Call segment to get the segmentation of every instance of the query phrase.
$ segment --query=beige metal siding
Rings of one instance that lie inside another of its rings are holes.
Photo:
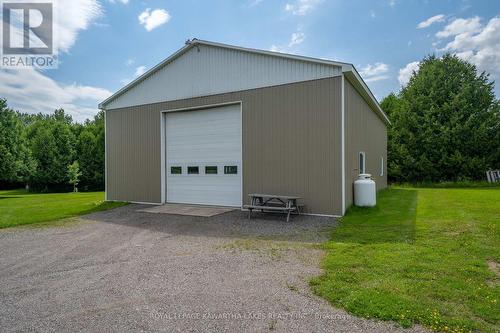
[[[323,79],[182,100],[158,103],[143,106],[107,111],[108,128],[116,133],[109,133],[107,146],[108,154],[108,198],[112,200],[147,201],[139,198],[151,197],[153,202],[161,201],[160,167],[160,111],[238,101],[242,101],[243,143],[243,200],[248,203],[247,194],[255,192],[298,195],[303,197],[307,212],[322,214],[341,214],[341,80],[341,76]],[[126,146],[124,139],[131,137],[140,142]],[[126,164],[129,158],[134,159],[137,154],[141,157],[134,162]],[[142,182],[148,184],[137,187]],[[132,137],[127,132],[135,133]]]
[[[384,121],[373,111],[362,97],[349,81],[345,79],[345,103],[346,125],[346,207],[349,207],[353,202],[353,184],[359,174],[358,161],[360,151],[364,151],[366,155],[366,172],[372,174],[376,181],[377,189],[385,188],[387,184],[387,130]],[[381,156],[384,160],[384,175],[380,177],[381,167]]]
[[[161,203],[160,181],[161,174],[160,169],[161,160],[160,141],[160,116],[158,110],[151,106],[126,108],[118,112],[106,111],[106,129],[107,195],[108,200],[115,200],[157,203]]]
[[[243,146],[244,179],[243,193],[257,192],[293,194],[303,196],[308,212],[328,214],[341,214],[341,156],[340,145],[341,77],[331,79],[319,80],[270,88],[253,95],[249,99],[243,98],[243,121],[244,125]]]

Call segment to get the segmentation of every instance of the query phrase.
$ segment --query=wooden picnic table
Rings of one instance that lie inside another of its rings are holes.
[[[249,210],[249,219],[251,218],[251,214],[254,209],[263,211],[283,212],[287,214],[287,222],[289,222],[290,215],[292,211],[297,211],[295,212],[300,213],[299,207],[297,203],[300,197],[296,196],[283,195],[265,194],[254,193],[248,195],[251,199],[251,205],[245,205],[244,207]]]

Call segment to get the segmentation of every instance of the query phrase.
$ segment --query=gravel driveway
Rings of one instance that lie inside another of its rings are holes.
[[[136,211],[146,206],[130,205],[121,208],[85,216],[77,222],[60,227],[2,230],[0,236],[0,331],[66,331],[116,332],[133,331],[198,332],[397,332],[410,332],[389,324],[356,318],[332,307],[325,301],[311,294],[308,287],[308,278],[321,273],[318,267],[322,252],[314,246],[328,237],[327,230],[336,223],[332,219],[316,217],[296,217],[288,224],[278,217],[260,216],[248,221],[242,212],[235,211],[208,218],[146,213]],[[422,330],[414,327],[411,332]]]

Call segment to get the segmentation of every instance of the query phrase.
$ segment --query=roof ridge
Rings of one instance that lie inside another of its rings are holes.
[[[292,58],[292,59],[328,64],[336,66],[348,65],[352,65],[352,63],[338,61],[313,57],[281,52],[267,50],[254,48],[245,47],[229,44],[222,43],[199,39],[198,38],[194,38],[185,42],[188,44],[198,44],[219,47],[233,49],[253,53],[257,53],[274,56]]]

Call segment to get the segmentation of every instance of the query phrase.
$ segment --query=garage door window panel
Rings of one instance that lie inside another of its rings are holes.
[[[205,169],[205,174],[217,174],[218,172],[217,166],[206,166]]]
[[[174,174],[182,174],[182,167],[178,166],[172,166],[170,169],[171,172],[169,173]]]
[[[197,166],[188,166],[188,174],[199,174],[199,167]]]
[[[237,174],[238,172],[238,167],[236,166],[225,166],[224,169],[224,173],[227,174]]]

